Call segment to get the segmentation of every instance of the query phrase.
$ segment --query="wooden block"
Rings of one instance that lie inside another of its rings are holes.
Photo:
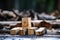
[[[16,28],[12,28],[10,32],[10,34],[16,35],[19,31],[20,29],[20,27],[14,27]]]
[[[34,29],[28,29],[28,35],[34,35]]]
[[[35,30],[36,35],[41,35],[45,33],[45,27],[40,27],[39,29]]]
[[[23,29],[27,29],[31,27],[31,18],[29,17],[27,18],[22,18],[22,25]]]
[[[36,32],[36,35],[40,36],[41,35],[44,33],[40,32]]]
[[[10,34],[15,35],[17,34],[16,30],[12,30],[11,29]]]
[[[25,35],[25,34],[24,30],[19,30],[19,35],[21,35],[21,36]]]

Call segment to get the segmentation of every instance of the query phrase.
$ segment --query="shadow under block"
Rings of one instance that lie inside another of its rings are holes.
[[[28,35],[34,35],[34,29],[28,29]]]
[[[24,18],[22,18],[22,28],[25,29],[29,29],[31,26],[31,18],[30,17],[26,18],[28,17]]]

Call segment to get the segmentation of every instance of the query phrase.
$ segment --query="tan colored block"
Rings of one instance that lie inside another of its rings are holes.
[[[16,27],[11,29],[10,34],[16,35],[19,31],[19,30],[23,28],[20,27]]]
[[[22,25],[23,29],[27,29],[31,27],[31,18],[29,17],[27,18],[22,18]]]
[[[25,35],[25,34],[24,30],[19,30],[19,35],[21,35],[21,36]]]
[[[41,35],[44,33],[40,32],[36,32],[36,35],[40,36]]]
[[[16,30],[12,30],[11,29],[10,34],[16,35],[17,34]]]
[[[34,29],[28,29],[28,35],[34,35]]]
[[[40,27],[39,29],[35,30],[36,35],[41,35],[45,33],[44,30],[45,32],[45,27]]]

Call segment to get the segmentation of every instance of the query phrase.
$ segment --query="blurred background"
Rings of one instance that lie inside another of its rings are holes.
[[[27,10],[32,9],[38,12],[43,12],[44,11],[51,12],[55,10],[60,10],[60,0],[0,0],[0,9],[7,10],[17,9],[21,11],[25,10],[23,9]]]
[[[0,21],[5,20],[12,21],[16,20],[17,22],[19,20],[20,21],[22,17],[30,17],[34,20],[46,19],[50,19],[48,20],[53,19],[60,19],[60,0],[0,0],[0,13],[1,17],[0,15]]]

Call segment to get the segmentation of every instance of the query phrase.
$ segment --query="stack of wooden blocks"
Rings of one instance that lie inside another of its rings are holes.
[[[34,29],[30,29],[32,28],[31,25],[31,18],[30,17],[28,18],[22,18],[22,28],[26,30],[27,28],[28,30],[27,34],[28,32],[28,35],[33,35],[34,33]]]
[[[38,35],[42,35],[44,30],[44,28],[41,28],[37,30],[36,31],[34,30],[38,28],[36,27],[31,27],[31,18],[30,17],[28,18],[22,18],[22,27],[18,27],[11,29],[11,32],[9,33],[16,35],[18,32],[20,36],[21,35],[25,35],[25,30],[28,29],[27,31],[28,35],[34,35],[34,34]]]
[[[28,29],[28,34],[33,34],[34,32],[34,30],[30,29],[31,27],[31,18],[30,17],[28,18],[22,18],[22,27],[20,28],[16,27],[16,28],[11,29],[10,34],[12,34],[17,35],[15,34],[19,33],[19,35],[25,35],[25,31],[24,30]],[[21,30],[21,28],[22,28],[22,29]]]

